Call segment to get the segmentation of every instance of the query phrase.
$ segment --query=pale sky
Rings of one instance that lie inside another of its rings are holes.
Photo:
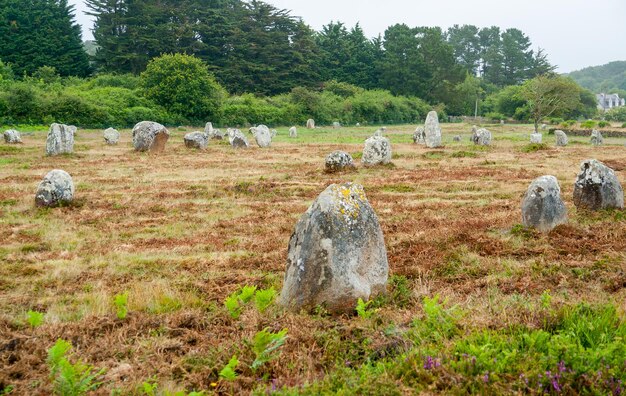
[[[534,48],[540,47],[545,49],[551,62],[559,67],[559,72],[568,72],[617,60],[626,60],[626,0],[438,0],[265,0],[276,7],[292,10],[292,15],[301,17],[317,31],[331,20],[345,22],[349,27],[359,22],[368,36],[373,37],[383,33],[388,26],[397,23],[404,23],[410,26],[440,26],[445,29],[455,24],[471,24],[481,27],[496,25],[504,29],[511,27],[519,28],[531,38]],[[77,18],[83,27],[83,39],[91,39],[91,21],[82,13],[86,8],[82,0],[70,0],[77,8]]]

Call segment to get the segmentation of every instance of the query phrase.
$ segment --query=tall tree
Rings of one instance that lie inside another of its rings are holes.
[[[502,34],[503,80],[504,85],[516,85],[521,83],[529,77],[534,65],[534,55],[532,50],[530,50],[531,43],[529,38],[520,30],[514,28],[505,30]]]
[[[481,44],[479,34],[479,30],[476,26],[470,25],[454,25],[453,27],[449,28],[446,35],[448,43],[454,48],[455,57],[458,63],[466,68],[468,72],[475,76],[478,72],[480,64],[481,54]]]
[[[67,0],[2,0],[0,4],[0,58],[10,64],[17,75],[31,74],[41,67],[46,66],[54,67],[63,76],[87,76],[90,72],[89,60],[82,46],[81,29],[74,19],[74,7],[69,5]]]

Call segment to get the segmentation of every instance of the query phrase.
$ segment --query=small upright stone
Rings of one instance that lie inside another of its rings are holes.
[[[492,139],[492,135],[490,131],[484,128],[480,128],[475,131],[472,136],[472,141],[477,145],[486,146],[490,146],[491,144]]]
[[[547,124],[542,124],[541,126],[541,130],[547,130],[548,127]]]
[[[292,138],[296,138],[298,137],[297,128],[298,127],[294,126],[290,128],[289,133],[289,137]]]
[[[561,130],[556,130],[554,133],[556,141],[556,145],[562,147],[564,147],[568,145],[568,138],[565,132]]]
[[[5,143],[10,144],[18,144],[22,143],[21,136],[19,132],[16,130],[12,129],[10,130],[6,130],[3,135]]]
[[[120,137],[120,132],[113,128],[108,128],[103,132],[103,136],[106,144],[111,145],[116,145],[119,143]]]
[[[624,191],[614,171],[601,162],[594,159],[584,161],[581,165],[581,170],[577,177],[574,188],[574,202],[577,208],[592,210],[613,209],[624,209]]]
[[[441,128],[439,124],[438,115],[436,111],[430,111],[426,119],[425,126],[425,143],[428,148],[437,148],[442,146],[442,139]]]
[[[281,305],[292,311],[311,310],[318,306],[322,306],[330,312],[336,314],[353,313],[359,299],[368,300],[386,292],[389,269],[386,249],[383,234],[377,217],[367,198],[361,185],[348,183],[343,185],[332,184],[316,199],[304,215],[299,219],[289,243],[287,264],[283,287],[279,301]]]
[[[229,141],[232,147],[237,148],[249,148],[249,143],[246,136],[238,129],[228,129]]]
[[[307,121],[306,128],[309,129],[315,129],[315,121],[312,119],[308,119]]]
[[[46,155],[53,156],[63,154],[69,154],[73,153],[74,139],[74,132],[75,128],[73,129],[66,125],[62,124],[53,123],[50,127],[47,137],[46,146]]]
[[[70,175],[66,172],[62,170],[52,170],[43,179],[38,186],[35,197],[35,202],[37,206],[44,207],[54,207],[71,203],[73,200],[75,191],[73,181]]]
[[[390,142],[388,138],[379,136],[372,136],[366,140],[362,158],[363,165],[368,166],[382,165],[390,163],[392,158],[392,151]]]
[[[207,149],[208,145],[209,138],[207,134],[202,132],[194,132],[184,135],[184,143],[187,148],[200,149]]]
[[[595,146],[599,146],[603,144],[603,137],[600,131],[593,129],[595,130],[592,130],[591,140],[591,144]]]
[[[413,135],[413,140],[415,144],[425,144],[425,137],[426,139],[425,132],[425,128],[422,126],[418,126],[415,131]]]
[[[214,129],[212,124],[211,122],[207,122],[204,129],[204,132],[207,136],[209,140],[223,140],[224,138],[224,133],[222,132],[218,129]]]
[[[535,228],[542,232],[549,232],[557,226],[567,222],[567,210],[564,203],[561,198],[561,191],[556,177],[552,176],[541,176],[532,182],[526,194],[522,203],[522,221],[525,226]]]
[[[342,127],[341,123],[335,121],[334,123],[333,121],[333,127],[334,129],[338,129]]]
[[[264,125],[259,125],[255,130],[253,134],[256,142],[259,147],[263,148],[267,148],[271,146],[272,136],[270,131],[268,127]]]
[[[383,137],[387,130],[387,128],[386,127],[382,127],[378,129],[377,129],[374,134],[373,136],[376,136]]]
[[[204,133],[206,134],[210,137],[211,136],[214,129],[213,128],[212,122],[208,122],[205,124]]]
[[[133,144],[136,151],[144,152],[149,151],[155,153],[163,152],[170,135],[169,131],[162,125],[158,123],[149,121],[143,121],[135,125],[132,132]]]
[[[355,167],[352,156],[348,153],[341,151],[334,151],[327,156],[325,162],[325,169],[327,173],[331,173],[354,169]]]
[[[274,139],[277,135],[278,133],[276,129],[272,129],[271,132],[271,138]]]
[[[456,142],[461,142],[461,136],[459,135],[457,135],[453,137],[453,141]]]
[[[537,132],[530,134],[530,140],[532,144],[541,144],[542,142],[543,136],[541,133]]]

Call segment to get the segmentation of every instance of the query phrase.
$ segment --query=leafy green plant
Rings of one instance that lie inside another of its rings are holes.
[[[29,324],[33,329],[42,325],[44,321],[44,314],[39,312],[30,310],[27,314],[28,317],[27,320]]]
[[[599,128],[603,128],[607,127],[611,125],[609,122],[604,121],[600,121],[599,123],[598,121],[598,126]]]
[[[104,369],[97,371],[91,366],[85,364],[79,361],[74,364],[70,363],[67,356],[73,346],[67,341],[60,339],[49,349],[47,361],[53,380],[54,390],[55,394],[66,396],[73,396],[84,395],[91,391],[95,390],[103,383],[97,381],[105,371]]]
[[[274,301],[277,295],[276,290],[272,287],[264,290],[258,290],[255,295],[254,300],[256,307],[260,313],[264,313],[267,309]]]
[[[287,329],[283,329],[282,331],[275,333],[270,332],[267,328],[256,333],[252,341],[252,348],[256,357],[251,366],[252,370],[255,371],[266,363],[273,360],[279,356],[279,349],[285,342],[287,338]]]
[[[224,303],[225,306],[230,315],[233,319],[238,319],[241,314],[241,307],[239,303],[238,293],[234,293],[227,297]]]
[[[247,285],[243,287],[239,293],[238,298],[245,304],[249,303],[254,297],[257,289],[256,286],[247,286]]]
[[[231,381],[237,378],[237,374],[235,371],[239,363],[239,361],[236,356],[233,356],[229,361],[227,365],[220,371],[219,376],[229,381]]]
[[[425,315],[424,321],[414,321],[412,324],[422,330],[421,336],[436,340],[443,339],[447,339],[455,335],[458,329],[457,324],[460,314],[458,307],[454,306],[447,308],[445,306],[447,301],[440,302],[440,296],[437,295],[432,298],[425,297],[422,305]]]
[[[552,299],[551,291],[550,290],[546,290],[542,293],[541,298],[541,305],[543,309],[548,309],[551,307]]]
[[[580,124],[581,128],[590,129],[594,128],[596,126],[596,122],[592,120],[587,120],[589,121],[585,121]]]
[[[365,319],[369,319],[373,314],[377,312],[377,310],[375,309],[369,309],[370,305],[373,303],[373,299],[367,302],[368,303],[364,302],[360,297],[357,302],[356,311],[359,317]]]
[[[116,308],[116,315],[118,319],[122,320],[126,318],[128,313],[128,307],[127,309],[128,299],[128,292],[118,294],[114,296],[114,304]]]

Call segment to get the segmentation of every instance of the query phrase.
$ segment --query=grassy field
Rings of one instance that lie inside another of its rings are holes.
[[[298,139],[288,139],[287,128],[281,128],[272,149],[233,150],[226,142],[212,143],[207,151],[189,151],[182,143],[183,130],[173,130],[164,155],[154,156],[133,152],[129,131],[123,131],[120,146],[105,147],[100,131],[79,131],[73,156],[44,157],[45,130],[23,135],[24,145],[0,147],[0,394],[41,395],[93,387],[93,394],[182,395],[195,391],[210,394],[513,394],[621,394],[626,384],[626,211],[578,212],[572,202],[573,184],[581,161],[593,157],[613,167],[625,185],[626,151],[623,139],[607,139],[603,147],[591,147],[588,138],[572,138],[570,147],[554,148],[554,136],[544,136],[546,147],[528,146],[530,126],[490,126],[496,140],[490,149],[470,144],[471,125],[445,124],[443,149],[432,150],[411,143],[414,126],[397,126],[387,129],[394,149],[393,165],[334,175],[323,173],[325,155],[341,148],[359,159],[364,141],[376,128],[300,129]],[[391,274],[388,294],[349,317],[331,317],[321,309],[311,314],[288,314],[273,303],[263,312],[251,301],[235,310],[225,307],[224,301],[245,286],[281,291],[289,238],[299,217],[328,184],[348,181],[361,183],[380,220],[387,244]],[[532,179],[548,173],[558,177],[571,221],[545,236],[521,227],[520,201]],[[34,191],[41,178],[51,169],[64,169],[74,177],[77,201],[69,207],[42,210],[34,207]],[[50,350],[60,338],[74,347],[63,356],[62,343]],[[275,343],[263,344],[258,335],[275,334]],[[221,372],[235,355],[238,361],[231,373]],[[275,333],[287,328],[287,340]],[[455,134],[463,135],[460,144],[452,141]],[[263,353],[281,343],[273,353]]]

